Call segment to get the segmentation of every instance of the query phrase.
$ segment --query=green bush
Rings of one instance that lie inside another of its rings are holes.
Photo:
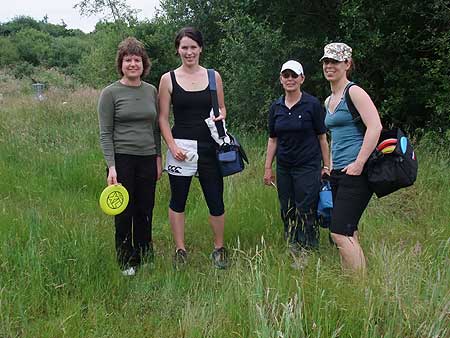
[[[9,37],[6,37],[0,36],[0,51],[1,49],[0,58],[0,67],[4,67],[3,66],[16,64],[20,59],[19,53],[16,46],[11,40]]]
[[[49,55],[50,51],[51,42],[52,38],[49,34],[37,30],[33,28],[27,28],[21,30],[14,35],[13,39],[17,47],[17,49],[21,59],[35,66],[42,64],[45,65]]]

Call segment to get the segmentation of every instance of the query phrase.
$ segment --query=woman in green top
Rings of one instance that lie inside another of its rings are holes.
[[[128,191],[130,198],[127,208],[120,214],[115,217],[115,238],[117,258],[123,274],[128,276],[135,274],[137,268],[145,257],[152,258],[153,254],[152,235],[152,218],[156,181],[160,178],[162,170],[161,161],[161,143],[158,122],[157,91],[154,86],[143,81],[142,78],[148,74],[150,67],[150,61],[142,43],[136,39],[131,37],[126,39],[119,44],[116,58],[117,69],[121,79],[104,88],[99,98],[98,109],[100,129],[100,142],[108,168],[107,185],[122,184]]]

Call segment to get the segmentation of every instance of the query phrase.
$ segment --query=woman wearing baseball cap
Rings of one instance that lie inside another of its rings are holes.
[[[325,123],[331,134],[331,146],[332,160],[331,183],[334,203],[330,229],[332,238],[339,249],[342,266],[347,269],[364,271],[366,264],[364,255],[358,239],[358,223],[372,195],[372,191],[369,189],[365,164],[368,158],[376,146],[382,127],[377,109],[368,94],[360,87],[349,81],[348,76],[354,66],[352,55],[352,49],[344,43],[330,43],[324,47],[324,54],[321,59],[324,77],[330,82],[331,94],[325,101],[326,113]],[[362,123],[352,117],[346,97],[347,90],[351,100],[361,116]]]
[[[284,95],[273,102],[269,109],[269,135],[265,165],[264,180],[265,185],[273,185],[274,176],[272,169],[272,163],[275,156],[277,160],[276,171],[276,180],[282,218],[285,234],[294,253],[301,252],[305,249],[317,248],[319,243],[319,232],[316,222],[316,213],[321,175],[329,173],[330,164],[328,143],[326,137],[326,128],[324,124],[324,111],[318,99],[302,90],[301,87],[305,79],[302,65],[294,60],[290,60],[282,65],[280,72],[280,82],[284,90]]]

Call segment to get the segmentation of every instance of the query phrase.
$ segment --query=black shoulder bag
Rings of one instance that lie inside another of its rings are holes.
[[[380,198],[389,194],[401,188],[411,186],[417,178],[418,164],[414,150],[409,140],[403,131],[399,128],[394,128],[382,131],[376,148],[367,160],[367,169],[369,185],[376,195]],[[361,124],[361,128],[365,131],[366,127],[362,121],[359,113],[352,101],[349,92],[349,88],[356,84],[352,83],[347,86],[345,93],[345,99],[353,120]]]

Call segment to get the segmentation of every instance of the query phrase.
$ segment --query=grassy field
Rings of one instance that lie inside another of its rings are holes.
[[[266,134],[242,137],[252,162],[243,174],[226,178],[225,199],[227,212],[226,241],[232,256],[232,266],[226,271],[215,270],[209,260],[212,244],[212,236],[207,220],[207,210],[198,183],[193,185],[188,202],[186,236],[190,260],[186,271],[175,272],[172,267],[173,244],[167,218],[169,192],[168,179],[165,175],[158,184],[154,221],[155,264],[142,268],[134,278],[122,277],[115,263],[113,219],[103,214],[98,206],[98,196],[105,185],[104,164],[98,143],[96,104],[98,92],[88,89],[49,92],[47,101],[37,102],[32,97],[5,91],[0,108],[0,337],[156,337],[161,338],[190,337],[296,338],[311,337],[403,337],[450,337],[450,151],[424,142],[417,150],[420,166],[419,178],[415,185],[379,200],[373,199],[361,223],[361,241],[368,260],[368,276],[363,280],[344,274],[340,268],[337,250],[328,243],[327,231],[322,230],[320,251],[311,254],[305,269],[296,269],[283,241],[275,189],[262,185]]]

